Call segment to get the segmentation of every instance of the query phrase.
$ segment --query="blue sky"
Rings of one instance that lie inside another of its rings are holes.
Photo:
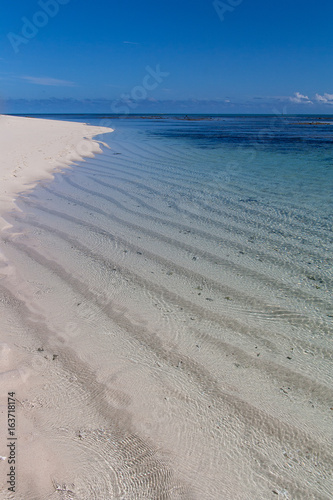
[[[0,112],[134,112],[194,112],[333,113],[333,0],[310,1],[306,0],[229,0],[221,1],[199,0],[169,0],[162,2],[155,0],[86,0],[16,0],[3,3],[0,21],[1,50],[0,55]]]

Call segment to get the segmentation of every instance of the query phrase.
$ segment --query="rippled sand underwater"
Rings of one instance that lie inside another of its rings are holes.
[[[18,499],[241,499],[330,499],[332,488],[332,394],[332,158],[331,129],[322,125],[320,130],[297,121],[281,126],[240,118],[219,123],[172,120],[114,120],[115,132],[101,138],[111,148],[42,184],[19,201],[20,210],[8,217],[12,224],[1,244],[15,265],[9,279],[0,282],[0,304],[25,375],[22,385],[28,395],[18,407],[25,430],[20,437],[21,470]],[[29,468],[24,459],[35,456]]]

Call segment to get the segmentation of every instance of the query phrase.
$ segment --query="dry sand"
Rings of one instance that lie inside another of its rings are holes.
[[[27,394],[36,386],[40,386],[41,378],[39,369],[31,352],[29,334],[25,330],[20,337],[15,326],[15,315],[11,309],[15,301],[9,304],[1,295],[0,334],[0,379],[1,401],[0,411],[1,425],[0,478],[0,499],[46,498],[56,490],[57,484],[53,487],[51,481],[52,471],[64,469],[58,457],[54,460],[52,452],[40,437],[38,426],[24,416],[21,410],[27,404]],[[86,157],[92,157],[101,151],[102,142],[92,139],[97,135],[112,132],[112,128],[92,126],[82,123],[0,115],[0,230],[2,236],[11,226],[5,219],[4,215],[16,207],[14,202],[20,194],[32,189],[40,180],[53,178],[53,174]],[[13,296],[20,296],[23,300],[19,308],[25,319],[29,316],[28,310],[24,310],[24,302],[29,300],[29,289],[26,282],[20,280],[15,265],[12,261],[10,252],[5,254],[0,250],[0,280],[2,284],[8,281],[13,287]],[[16,400],[16,425],[20,427],[15,436],[21,439],[21,449],[17,445],[15,460],[9,464],[10,450],[7,446],[9,433],[7,422],[7,391],[14,391]],[[10,493],[7,489],[7,475],[10,471],[10,467],[15,467],[16,493]],[[57,386],[57,377],[54,373],[49,380]],[[21,483],[18,491],[18,474]]]
[[[1,232],[0,249],[5,256],[0,261],[0,344],[1,428],[0,456],[0,500],[107,500],[112,499],[141,500],[274,500],[330,499],[332,463],[331,424],[332,412],[331,349],[326,340],[332,333],[331,327],[316,316],[317,306],[326,311],[328,297],[324,289],[311,288],[308,278],[300,292],[295,283],[294,267],[282,264],[273,247],[264,254],[268,263],[258,261],[258,250],[252,241],[247,215],[223,208],[232,221],[231,228],[219,228],[220,221],[208,218],[203,207],[199,217],[178,191],[178,180],[157,161],[166,153],[139,142],[137,150],[126,136],[123,144],[116,133],[109,136],[112,149],[16,201],[23,211],[8,216],[8,227]],[[8,118],[4,121],[20,124],[24,142],[14,157],[33,164],[39,152],[40,169],[33,178],[14,166],[7,173],[7,190],[16,194],[41,178],[75,158],[83,134],[90,137],[97,129],[75,124]],[[17,415],[17,492],[9,497],[6,487],[8,465],[6,392],[15,390]],[[46,130],[51,123],[57,133],[59,148],[56,152]],[[165,195],[164,182],[173,187],[174,206]],[[305,237],[302,224],[289,239]],[[298,260],[301,247],[290,245]],[[15,205],[7,192],[7,210]],[[29,123],[30,142],[25,133],[24,123]],[[281,230],[279,218],[274,228]],[[237,241],[241,229],[244,239]],[[206,160],[206,151],[198,164]]]
[[[59,170],[84,157],[91,157],[96,153],[101,152],[100,143],[91,139],[96,135],[113,131],[105,127],[95,127],[80,123],[0,115],[0,229],[7,225],[2,218],[3,214],[12,208],[16,197],[21,192],[30,189],[41,179],[52,178],[54,172]]]

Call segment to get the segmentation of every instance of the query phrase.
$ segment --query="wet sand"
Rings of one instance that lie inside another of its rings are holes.
[[[18,492],[12,497],[1,494],[0,499],[223,499],[329,499],[332,483],[332,388],[331,373],[332,349],[326,339],[332,335],[328,289],[330,279],[313,238],[324,239],[323,228],[314,226],[309,234],[297,218],[283,221],[272,212],[270,222],[257,206],[244,210],[246,195],[234,204],[226,197],[223,207],[207,208],[192,171],[183,167],[191,152],[164,149],[157,143],[132,143],[126,136],[118,138],[107,139],[110,149],[72,170],[57,175],[17,201],[20,210],[6,216],[8,227],[2,232],[1,247],[6,257],[1,266],[0,298],[3,338],[1,365],[2,392],[16,391],[18,419]],[[309,254],[325,280],[324,286],[305,269]],[[277,250],[276,230],[285,231],[286,258]],[[299,243],[300,234],[312,244],[305,251]],[[210,161],[206,153],[199,159],[197,151],[192,161]],[[8,471],[7,461],[0,461],[2,475]],[[1,411],[2,427],[6,429],[6,413]],[[257,222],[255,234],[249,220]],[[269,246],[260,247],[260,237]]]
[[[0,147],[1,151],[0,168],[0,216],[13,207],[16,196],[21,192],[31,189],[40,180],[53,178],[54,173],[85,157],[93,157],[95,153],[101,152],[100,144],[92,139],[95,135],[113,131],[105,127],[92,127],[81,123],[20,117],[7,115],[0,115]],[[6,224],[0,219],[1,229]]]

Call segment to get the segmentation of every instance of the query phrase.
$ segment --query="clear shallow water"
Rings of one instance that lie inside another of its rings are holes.
[[[57,407],[57,417],[45,415],[45,433],[59,453],[81,457],[74,473],[78,498],[293,498],[329,498],[331,489],[332,359],[332,185],[332,118],[297,117],[228,117],[213,120],[147,119],[109,119],[115,132],[101,138],[111,149],[42,184],[19,202],[23,213],[13,214],[15,236],[6,243],[23,278],[31,285],[33,293],[27,306],[45,320],[50,331],[35,337],[49,349],[57,349],[59,364],[72,381],[62,373],[57,391],[43,393],[44,405]],[[63,392],[71,391],[73,413],[65,427],[62,420]],[[100,126],[102,117],[79,117],[78,119]],[[32,322],[42,322],[32,314]],[[84,407],[84,419],[78,424]],[[46,373],[51,366],[43,364]]]

